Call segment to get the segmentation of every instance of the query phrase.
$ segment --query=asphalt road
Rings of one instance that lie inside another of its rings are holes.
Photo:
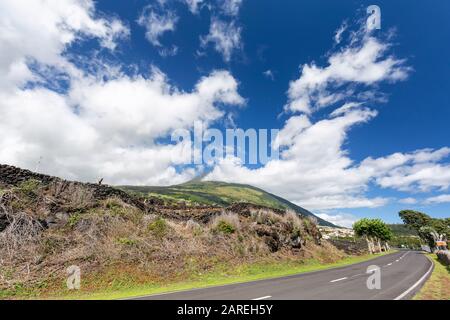
[[[432,271],[433,264],[423,253],[412,251],[400,251],[364,262],[337,268],[271,279],[228,285],[139,297],[133,299],[146,300],[271,300],[307,300],[311,299],[326,300],[365,300],[380,299],[384,300],[401,299],[409,299],[418,291]],[[366,271],[373,269],[374,265],[380,268],[381,289],[367,289],[367,279],[375,273]]]

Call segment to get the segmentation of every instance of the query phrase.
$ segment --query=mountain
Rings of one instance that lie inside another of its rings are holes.
[[[299,214],[317,219],[319,225],[325,226],[336,227],[335,225],[316,216],[308,210],[296,205],[285,199],[250,185],[210,181],[202,181],[194,180],[183,184],[165,187],[139,186],[122,186],[120,188],[128,192],[163,198],[169,200],[182,200],[191,203],[198,203],[208,205],[216,205],[225,207],[237,202],[246,202],[278,209],[290,209]]]

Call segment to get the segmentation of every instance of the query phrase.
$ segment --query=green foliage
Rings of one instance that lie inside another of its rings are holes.
[[[402,237],[403,236],[416,236],[418,235],[417,231],[414,230],[408,227],[404,224],[388,224],[388,226],[391,230],[394,236]]]
[[[420,249],[422,243],[419,237],[417,236],[396,236],[390,241],[390,245],[394,246],[395,247],[399,247],[403,246],[412,249]]]
[[[30,195],[35,194],[41,184],[41,182],[37,180],[33,179],[30,179],[20,183],[18,186],[18,191],[26,195]]]
[[[130,246],[137,244],[138,243],[134,240],[130,239],[126,237],[121,238],[117,239],[117,242],[120,244]]]
[[[399,216],[408,227],[418,232],[421,227],[428,225],[431,221],[431,217],[421,212],[416,211],[412,210],[403,210],[399,212]]]
[[[356,235],[362,237],[369,237],[378,239],[382,241],[389,241],[392,237],[392,232],[390,228],[380,219],[369,219],[365,218],[356,222],[353,226]]]
[[[71,215],[68,220],[68,225],[73,228],[81,219],[81,217],[82,217],[80,213],[75,213]]]
[[[236,228],[234,226],[227,222],[223,220],[220,220],[217,225],[215,229],[216,230],[225,234],[231,234],[235,232],[236,230]]]
[[[158,237],[162,237],[166,234],[168,230],[168,226],[166,221],[164,218],[160,217],[157,219],[149,224],[147,228],[149,232]]]
[[[356,235],[360,237],[370,236],[370,220],[366,218],[364,218],[358,221],[353,224],[353,229]]]
[[[410,210],[404,210],[399,212],[399,215],[407,226],[412,229],[417,231],[418,235],[422,239],[431,247],[435,247],[435,240],[439,235],[443,235],[447,238],[450,238],[450,233],[449,218],[443,219],[436,219],[432,218],[426,214],[421,212]]]
[[[118,199],[114,198],[110,198],[105,201],[105,207],[113,216],[117,216],[124,215],[126,212],[125,208],[123,207],[123,203]]]

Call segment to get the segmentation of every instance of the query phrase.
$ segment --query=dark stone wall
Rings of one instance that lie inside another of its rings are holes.
[[[69,181],[59,178],[47,175],[37,173],[27,170],[12,166],[0,164],[0,184],[7,186],[17,186],[24,182],[32,179],[39,181],[43,184],[49,184],[53,182],[58,182],[78,185],[92,190],[94,197],[99,200],[115,197],[119,198],[126,203],[137,207],[144,211],[147,208],[143,201],[131,196],[124,191],[105,185]]]

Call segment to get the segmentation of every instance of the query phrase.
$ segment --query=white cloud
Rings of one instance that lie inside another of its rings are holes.
[[[418,203],[417,199],[410,197],[406,197],[408,198],[399,199],[399,203],[406,204],[416,204]]]
[[[217,18],[212,18],[209,33],[205,36],[200,37],[201,45],[202,47],[206,47],[209,43],[213,44],[216,51],[222,54],[223,58],[226,62],[230,61],[232,55],[234,51],[242,47],[241,40],[241,27],[238,27],[234,21],[228,23]]]
[[[448,189],[450,185],[450,164],[443,164],[439,163],[450,155],[450,148],[446,147],[437,150],[427,149],[420,150],[407,154],[398,153],[385,157],[376,159],[368,158],[362,162],[360,170],[370,172],[376,179],[376,183],[384,188],[391,188],[402,191],[429,191],[435,188],[442,190]]]
[[[345,22],[336,30],[334,38],[336,44],[340,44],[342,40],[342,36],[345,31],[347,30],[348,26],[346,22]]]
[[[235,16],[238,15],[239,11],[243,1],[241,0],[222,0],[218,1],[221,3],[221,8],[224,13],[231,16]]]
[[[272,70],[269,69],[269,70],[264,71],[263,74],[265,77],[273,81],[275,80],[274,74]]]
[[[64,56],[66,48],[74,42],[93,37],[99,38],[101,46],[112,47],[107,43],[124,34],[119,21],[96,18],[92,1],[37,1],[31,2],[3,1],[0,6],[0,67],[8,72],[1,74],[0,99],[0,162],[35,170],[40,158],[40,171],[72,179],[93,181],[102,176],[107,183],[124,184],[170,184],[183,182],[195,176],[201,168],[192,169],[177,167],[185,159],[177,158],[187,143],[163,144],[158,142],[174,129],[190,128],[194,121],[201,121],[207,125],[223,116],[227,106],[241,105],[246,101],[237,93],[238,83],[228,71],[214,71],[200,79],[191,91],[187,92],[173,86],[162,72],[154,68],[147,74],[126,75],[120,71],[121,67],[93,58],[94,63],[89,63],[90,57],[84,57],[82,69],[69,62]],[[68,87],[61,91],[51,91],[49,84],[58,76],[68,82]],[[35,85],[22,87],[27,81],[32,81]],[[37,69],[44,73],[43,77],[38,76]],[[34,64],[33,69],[29,65],[30,61]]]
[[[407,78],[410,68],[405,66],[405,61],[388,55],[389,44],[384,43],[368,34],[363,34],[361,40],[355,40],[349,45],[338,51],[331,54],[328,59],[328,66],[322,68],[313,63],[303,65],[300,78],[290,83],[288,94],[288,102],[285,108],[290,111],[310,113],[325,106],[329,106],[346,98],[354,96],[354,86],[360,84],[365,86],[366,90],[371,86],[383,81],[395,82]]]
[[[359,219],[355,216],[350,214],[342,213],[335,213],[337,214],[329,213],[318,213],[317,216],[321,218],[338,226],[349,228],[352,228],[353,224]]]
[[[152,6],[146,6],[138,19],[138,24],[146,28],[146,37],[149,42],[153,45],[158,47],[162,47],[162,44],[160,42],[160,37],[166,33],[175,31],[176,25],[178,21],[178,17],[175,12],[170,10],[166,10],[162,13],[157,13]]]
[[[205,0],[184,0],[188,7],[191,12],[191,13],[196,14],[199,12],[200,7],[204,1]]]
[[[360,170],[347,155],[346,151],[341,149],[345,142],[348,130],[358,124],[366,122],[375,116],[377,112],[367,109],[357,109],[348,112],[342,116],[323,120],[313,123],[304,115],[291,117],[280,132],[276,142],[280,145],[287,147],[282,153],[281,160],[273,160],[263,167],[256,169],[249,169],[241,165],[238,160],[229,158],[221,162],[205,179],[210,180],[219,180],[252,184],[274,193],[278,194],[298,204],[311,209],[322,209],[368,207],[377,207],[385,204],[387,199],[379,198],[367,199],[361,195],[371,177]]]
[[[368,34],[359,32],[361,39],[351,38],[351,45],[330,54],[329,66],[325,68],[318,67],[314,64],[305,65],[300,78],[290,84],[288,109],[293,112],[304,112],[300,115],[294,114],[286,121],[275,142],[275,146],[281,146],[281,159],[269,161],[266,165],[256,169],[250,169],[242,165],[238,159],[228,158],[218,164],[205,179],[231,181],[255,185],[282,196],[304,207],[315,210],[326,210],[342,208],[377,207],[385,205],[391,199],[380,197],[368,198],[366,192],[373,183],[383,188],[426,190],[436,188],[447,188],[450,183],[450,174],[449,165],[441,163],[450,152],[449,148],[420,150],[409,153],[396,153],[385,157],[375,158],[369,157],[360,162],[351,159],[346,144],[349,131],[354,127],[368,122],[377,115],[377,111],[364,107],[376,97],[372,91],[367,91],[367,87],[384,81],[391,82],[406,78],[410,69],[405,66],[405,61],[397,59],[388,54],[390,43],[384,43]],[[344,99],[344,104],[330,112],[329,116],[315,121],[308,114],[320,107],[331,106]],[[354,91],[357,84],[365,84],[365,89]]]
[[[67,66],[67,60],[61,55],[68,46],[78,39],[93,37],[99,39],[101,46],[110,49],[115,49],[117,39],[127,36],[130,31],[116,18],[107,19],[95,17],[95,11],[93,2],[89,0],[69,0],[65,1],[53,0],[46,1],[42,0],[31,1],[23,0],[5,0],[0,2],[0,88],[15,88],[36,77],[29,68],[29,61],[46,65],[61,66]]]
[[[438,196],[427,198],[425,201],[426,204],[433,204],[446,203],[450,203],[450,194],[443,194]]]

